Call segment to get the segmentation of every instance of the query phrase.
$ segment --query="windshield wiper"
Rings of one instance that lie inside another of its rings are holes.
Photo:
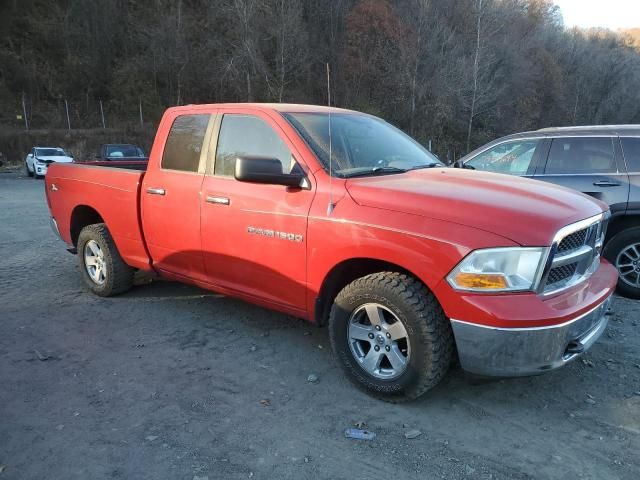
[[[391,166],[377,166],[375,167],[363,167],[356,169],[350,172],[344,172],[343,175],[344,177],[348,178],[360,176],[375,175],[387,174],[400,173],[404,173],[408,170],[400,168]]]
[[[411,170],[424,169],[438,167],[443,166],[442,164],[437,162],[435,162],[431,163],[422,165],[415,166],[409,169]]]

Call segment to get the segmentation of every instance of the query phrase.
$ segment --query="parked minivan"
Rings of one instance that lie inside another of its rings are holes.
[[[640,298],[640,125],[609,125],[547,128],[535,131],[519,133],[497,139],[471,152],[456,162],[457,167],[501,173],[536,179],[575,189],[609,204],[612,215],[605,241],[604,256],[616,266],[619,273],[618,292],[628,297]]]

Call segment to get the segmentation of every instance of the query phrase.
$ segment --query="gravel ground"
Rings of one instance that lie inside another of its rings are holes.
[[[50,231],[42,183],[16,172],[0,173],[0,479],[142,479],[351,478],[454,478],[509,479],[534,478],[637,479],[640,468],[640,302],[615,298],[615,314],[605,335],[585,357],[560,370],[538,377],[483,382],[453,370],[441,386],[414,403],[389,406],[352,388],[332,357],[326,329],[199,289],[163,281],[141,285],[125,295],[105,300],[90,294],[82,287],[76,261]],[[343,430],[361,421],[378,436],[372,442],[344,439]],[[409,429],[422,432],[415,439],[404,438]],[[306,380],[311,373],[319,378],[314,384]]]

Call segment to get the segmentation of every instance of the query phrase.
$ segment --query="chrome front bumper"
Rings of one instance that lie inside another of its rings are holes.
[[[488,376],[520,376],[540,374],[562,366],[584,353],[603,334],[608,322],[607,311],[613,298],[609,296],[592,310],[576,318],[562,324],[545,327],[525,328],[506,328],[490,327],[452,319],[452,326],[462,368],[472,373]]]

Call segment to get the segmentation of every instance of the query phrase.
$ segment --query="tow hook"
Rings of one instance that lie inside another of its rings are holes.
[[[565,351],[565,355],[570,354],[568,355],[580,354],[584,352],[585,351],[585,347],[584,346],[581,342],[577,340],[572,340],[568,345]]]

